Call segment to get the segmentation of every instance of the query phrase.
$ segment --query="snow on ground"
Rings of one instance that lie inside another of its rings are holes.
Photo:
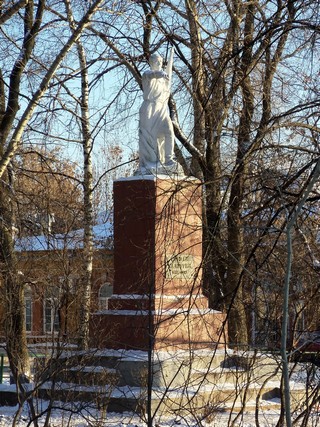
[[[82,409],[80,413],[74,413],[75,408],[73,403],[72,411],[68,410],[65,403],[63,403],[64,410],[54,409],[50,419],[50,427],[145,427],[148,423],[139,417],[129,413],[120,414],[114,413],[107,413],[106,417],[102,419],[100,414],[96,410]],[[185,418],[180,417],[174,418],[155,418],[153,422],[153,427],[226,427],[231,425],[231,418],[233,419],[238,415],[234,413],[219,412],[210,415],[210,419],[204,420],[197,416]],[[259,413],[259,427],[276,427],[279,416],[278,410],[270,409]],[[0,407],[0,427],[6,427],[11,426],[15,414],[17,410],[17,406],[13,407]],[[236,419],[233,426],[240,427],[252,427],[256,426],[255,415],[253,412],[245,412]],[[24,409],[16,427],[26,427],[30,420],[27,408]],[[320,412],[314,412],[309,418],[308,427],[320,426]],[[47,402],[39,400],[37,409],[39,412],[47,410]],[[39,421],[39,426],[44,426],[45,418],[45,414]],[[62,404],[57,402],[57,407]]]
[[[107,413],[105,417],[96,409],[89,408],[84,406],[83,402],[78,404],[76,402],[70,403],[55,402],[55,407],[52,411],[49,425],[52,427],[146,427],[147,423],[145,419],[129,413],[122,414],[114,413]],[[236,420],[232,425],[236,427],[255,427],[257,424],[255,418],[254,408],[255,402],[251,406],[249,401],[248,407],[251,407],[251,411],[246,411],[237,417],[237,413],[227,412],[215,412],[210,414],[208,418],[204,419],[202,414],[196,414],[192,417],[185,418],[179,417],[173,418],[160,417],[153,420],[153,427],[227,427],[231,425],[231,420]],[[312,388],[318,386],[320,382],[320,369],[308,364],[298,364],[291,377],[290,383],[293,388],[298,385],[309,383]],[[279,417],[279,399],[269,400],[269,404],[259,411],[259,427],[276,427]],[[18,407],[1,406],[0,409],[0,427],[6,427],[11,426]],[[45,426],[45,419],[48,402],[40,400],[35,400],[36,412],[45,414],[38,421],[39,427]],[[320,427],[320,404],[313,411],[310,416],[306,427]],[[27,406],[25,405],[16,427],[26,427],[29,425],[30,417]],[[13,388],[9,384],[9,376],[6,371],[4,382],[0,387],[3,390]],[[292,414],[293,420],[297,414]],[[302,420],[297,425],[301,425]],[[77,405],[80,407],[77,411]]]
[[[147,422],[138,417],[128,413],[124,414],[119,414],[113,413],[107,414],[106,418],[102,421],[98,414],[90,413],[75,414],[65,411],[54,410],[50,422],[50,427],[124,427],[145,427]],[[184,427],[225,427],[229,425],[230,419],[230,415],[225,413],[218,413],[216,416],[211,418],[209,422],[194,418],[165,418],[155,419],[153,423],[153,427],[171,427],[175,426]],[[0,427],[7,427],[12,425],[13,417],[18,407],[0,407]],[[264,413],[264,417],[259,421],[261,427],[271,426],[275,426],[278,418],[278,414],[271,410]],[[236,421],[235,426],[248,427],[256,426],[254,414],[250,413],[245,413]],[[27,426],[29,419],[27,410],[24,410],[17,427],[23,427]],[[44,425],[44,416],[39,422],[40,427]],[[44,403],[43,403],[42,409],[46,408]]]

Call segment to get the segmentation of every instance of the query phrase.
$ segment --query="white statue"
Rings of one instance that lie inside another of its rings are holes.
[[[162,174],[181,173],[181,167],[174,159],[174,131],[173,126],[168,109],[168,101],[170,93],[173,57],[173,48],[165,71],[162,69],[163,61],[162,57],[157,54],[150,55],[150,69],[143,74],[142,78],[143,100],[139,113],[139,169],[135,174]]]

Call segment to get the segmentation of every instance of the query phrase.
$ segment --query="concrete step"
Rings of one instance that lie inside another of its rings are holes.
[[[203,411],[207,408],[214,408],[220,411],[229,408],[239,408],[239,411],[250,402],[259,401],[259,406],[267,406],[280,399],[281,368],[277,357],[250,352],[244,353],[224,351],[199,351],[191,353],[181,352],[168,353],[154,352],[152,363],[152,398],[151,405],[154,411],[158,410],[167,413],[181,412],[183,407],[187,411]],[[108,351],[89,354],[70,353],[48,363],[41,378],[45,383],[39,390],[41,397],[65,401],[79,401],[87,405],[94,405],[109,411],[143,411],[147,404],[148,356],[145,352]],[[291,395],[293,407],[301,406],[301,402],[305,400],[306,394],[305,385],[295,381],[292,385]],[[55,385],[52,387],[52,379]]]
[[[121,413],[129,411],[130,412],[143,413],[144,409],[143,406],[145,402],[145,391],[139,388],[133,387],[120,387],[107,385],[105,386],[87,386],[71,383],[64,383],[58,382],[54,384],[51,382],[46,382],[39,387],[38,392],[38,396],[43,399],[48,399],[63,402],[74,403],[76,406],[96,408],[104,411]]]
[[[275,382],[270,382],[263,387],[257,384],[246,385],[246,384],[239,385],[236,390],[232,384],[225,384],[221,387],[218,386],[214,387],[205,386],[201,388],[194,388],[190,387],[184,390],[171,390],[164,393],[160,390],[153,390],[152,407],[157,409],[160,413],[174,414],[178,412],[187,414],[198,413],[202,413],[210,408],[211,411],[239,411],[245,408],[251,410],[257,407],[261,409],[279,408],[281,404],[279,396],[279,383]],[[294,384],[290,394],[291,396],[291,406],[293,411],[301,406],[306,397],[304,384]]]
[[[268,380],[281,380],[281,371],[277,359],[264,355],[255,354],[251,352],[239,354],[218,350],[214,352],[207,351],[163,353],[158,351],[153,354],[152,367],[153,383],[155,387],[177,387],[187,384],[198,385],[209,385],[229,383],[237,384],[242,381],[262,383]],[[58,358],[45,361],[41,359],[42,366],[38,370],[38,377],[42,382],[54,378],[58,381],[81,383],[90,385],[99,384],[115,383],[120,386],[143,387],[147,384],[149,367],[148,356],[147,352],[127,351],[113,351],[106,352],[74,352],[63,354]],[[96,373],[93,368],[97,367]]]
[[[239,384],[244,383],[248,384],[252,383],[256,383],[261,384],[266,381],[281,381],[281,372],[271,372],[265,373],[261,372],[257,373],[240,369],[224,369],[218,368],[214,370],[208,370],[203,368],[203,369],[192,370],[190,377],[189,383],[193,385],[199,384],[210,385],[222,385],[226,383],[232,383],[235,387]]]
[[[153,388],[151,395],[151,410],[159,415],[168,415],[177,413],[186,415],[194,413],[226,411],[254,410],[256,406],[260,409],[280,408],[280,404],[278,383],[271,382],[263,387],[254,384],[248,385],[244,384],[235,389],[233,384],[226,384],[222,387],[192,387],[166,390],[162,388]],[[134,387],[120,387],[115,385],[99,386],[87,386],[71,383],[55,383],[47,382],[38,389],[39,398],[50,399],[66,402],[82,402],[82,406],[90,406],[110,412],[124,412],[129,411],[141,414],[146,411],[148,393],[146,388]],[[304,385],[295,385],[291,392],[291,402],[292,410],[297,408],[305,397]]]
[[[116,369],[112,368],[107,368],[103,366],[83,366],[80,365],[69,368],[65,368],[58,372],[55,377],[56,381],[74,383],[80,385],[93,386],[95,385],[100,386],[104,386],[107,384],[117,384],[119,381],[119,374]]]

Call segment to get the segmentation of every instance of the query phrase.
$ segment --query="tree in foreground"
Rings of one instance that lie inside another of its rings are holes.
[[[125,82],[122,86],[128,105],[130,100],[134,109],[137,83],[141,87],[141,75],[152,53],[160,51],[166,59],[170,45],[175,47],[173,90],[170,106],[177,140],[176,152],[187,173],[197,177],[204,183],[204,232],[205,274],[204,287],[210,298],[212,307],[227,311],[229,319],[229,345],[246,346],[249,341],[249,332],[245,302],[244,280],[251,275],[248,265],[260,240],[278,221],[276,212],[272,212],[273,206],[278,205],[278,217],[288,209],[281,195],[296,183],[299,188],[292,196],[289,213],[299,201],[300,191],[308,181],[308,174],[317,158],[317,142],[318,137],[316,75],[312,66],[317,55],[314,40],[317,25],[316,2],[264,2],[244,3],[239,1],[225,2],[197,2],[189,0],[184,2],[137,2],[133,4],[119,4],[119,10],[112,27],[96,21],[90,28],[94,35],[99,36],[112,60]],[[280,181],[275,179],[262,206],[256,206],[262,190],[259,186],[264,173],[272,167],[279,170],[287,168]],[[248,224],[265,224],[255,234],[249,230],[250,239],[247,239]],[[131,21],[130,28],[123,34],[129,14]],[[291,168],[278,160],[286,158]],[[298,63],[302,73],[295,72]]]
[[[102,0],[94,1],[87,10],[79,9],[79,20],[73,31],[60,30],[58,38],[56,34],[55,13],[65,9],[63,1],[57,3],[55,12],[43,0],[38,2],[30,1],[19,1],[6,5],[1,4],[2,12],[0,22],[2,30],[1,42],[2,46],[2,54],[0,94],[0,170],[1,184],[0,199],[2,218],[0,229],[1,245],[1,272],[2,280],[5,290],[5,298],[7,310],[6,333],[7,350],[14,379],[19,383],[28,373],[28,365],[29,359],[27,349],[24,325],[24,309],[23,286],[17,270],[17,265],[14,249],[15,218],[12,169],[11,162],[17,151],[30,131],[29,123],[37,108],[37,121],[41,115],[41,102],[50,91],[61,70],[61,65],[70,50],[101,4]]]
[[[297,232],[304,236],[318,198],[316,186],[306,199],[302,198],[314,174],[313,170],[318,158],[319,129],[317,112],[319,105],[317,83],[314,65],[318,59],[317,36],[319,27],[316,1],[301,1],[211,2],[187,0],[179,2],[172,1],[102,2],[91,2],[87,11],[76,2],[59,1],[47,8],[44,1],[17,2],[3,11],[0,19],[5,57],[2,68],[0,142],[1,210],[2,276],[7,290],[9,327],[16,331],[12,343],[8,332],[8,346],[13,370],[16,376],[26,371],[26,344],[23,329],[22,290],[13,250],[14,212],[11,162],[20,144],[36,135],[42,142],[56,134],[55,142],[72,141],[75,128],[89,161],[91,137],[105,136],[102,129],[116,130],[112,135],[121,136],[120,128],[131,115],[136,113],[141,76],[152,53],[161,51],[165,56],[169,46],[175,47],[173,90],[170,106],[177,140],[176,152],[187,174],[197,177],[204,185],[204,286],[213,307],[226,310],[229,321],[229,344],[239,348],[250,343],[251,314],[257,312],[257,296],[261,297],[260,308],[264,304],[276,280],[276,299],[283,289],[286,252],[283,245],[287,225],[294,216],[299,202],[303,200],[303,213],[297,220]],[[90,103],[91,119],[95,118],[93,132],[86,134],[87,118],[76,109],[72,112],[65,100],[67,96],[86,115],[88,87],[91,91],[92,101],[99,98],[99,106]],[[79,60],[82,46],[90,53],[87,65],[83,61],[80,68],[71,67],[66,57]],[[114,93],[106,100],[104,86],[111,75]],[[80,44],[75,45],[94,12],[97,12]],[[67,19],[66,6],[80,6],[74,10],[74,19]],[[66,133],[60,133],[56,123],[68,122]],[[81,71],[84,92],[75,84]],[[248,313],[249,291],[255,308]],[[90,252],[90,220],[88,215],[88,247]],[[266,178],[269,170],[275,170],[274,176]],[[274,277],[274,265],[280,277]],[[76,86],[79,97],[73,96]]]

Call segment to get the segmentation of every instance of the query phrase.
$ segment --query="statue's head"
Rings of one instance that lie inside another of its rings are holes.
[[[149,60],[150,66],[152,69],[159,70],[162,68],[163,63],[163,59],[161,55],[157,53],[155,53],[151,55]]]

